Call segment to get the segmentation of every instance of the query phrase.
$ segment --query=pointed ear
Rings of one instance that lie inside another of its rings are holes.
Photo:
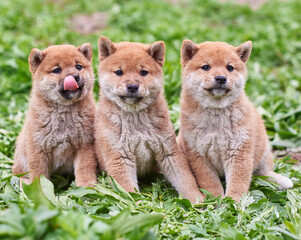
[[[252,47],[252,42],[250,41],[246,41],[248,42],[245,42],[239,46],[235,48],[235,50],[238,55],[243,62],[247,62],[248,59],[251,53]]]
[[[149,49],[148,50],[148,54],[162,67],[163,67],[165,60],[165,45],[163,41],[157,41],[150,45]]]
[[[30,70],[33,74],[34,73],[40,64],[43,60],[45,56],[44,53],[40,50],[35,48],[33,49],[32,49],[28,59]]]
[[[99,51],[99,59],[102,60],[114,53],[116,50],[116,49],[112,41],[108,38],[104,36],[101,36],[99,39],[98,45]]]
[[[92,49],[92,47],[90,43],[86,43],[82,44],[82,45],[78,47],[78,49],[88,60],[89,61],[91,62],[93,54]]]
[[[198,49],[197,45],[190,40],[184,40],[182,44],[181,51],[181,62],[182,66],[185,66],[188,62],[189,61],[193,58],[193,56],[197,53]]]

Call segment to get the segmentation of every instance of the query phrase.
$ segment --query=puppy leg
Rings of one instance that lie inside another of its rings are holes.
[[[29,171],[27,161],[27,160],[24,147],[23,149],[17,147],[15,152],[14,159],[14,163],[12,167],[12,171],[14,175],[25,173]],[[26,184],[30,184],[29,174],[23,175],[25,176],[20,177],[20,186],[22,186],[22,182],[23,180]]]
[[[12,167],[12,171],[14,175],[25,173],[29,171],[27,160],[26,151],[26,140],[24,131],[23,129],[17,139],[16,144],[16,148],[14,156],[14,163]],[[25,183],[29,184],[29,174],[26,174],[20,178],[20,182],[22,179]]]
[[[93,145],[85,145],[87,146],[82,146],[78,151],[74,161],[74,167],[75,181],[77,186],[88,187],[94,187],[97,183],[96,170],[97,172],[97,165],[96,158],[94,150]]]
[[[235,155],[230,157],[226,162],[225,165],[226,188],[226,195],[231,197],[238,202],[239,202],[243,194],[248,192],[253,170],[253,163],[252,158],[253,156],[251,150],[252,148],[246,144],[238,151],[237,151]]]
[[[51,173],[51,165],[49,164],[50,160],[50,156],[47,156],[42,150],[38,148],[34,149],[34,145],[30,145],[27,152],[28,162],[28,167],[30,172],[29,175],[29,179],[28,183],[31,183],[35,178],[39,178],[40,176],[41,175],[45,175],[49,180]]]
[[[15,151],[14,158],[14,163],[12,167],[12,171],[14,175],[18,174],[22,174],[23,173],[28,172],[28,167],[26,155],[25,149],[20,147],[17,144],[17,147]]]
[[[136,163],[130,159],[128,158],[121,157],[117,159],[112,159],[108,161],[107,160],[106,167],[107,173],[115,179],[126,191],[131,192],[135,192],[135,189],[139,190],[138,182],[137,178]]]
[[[106,172],[116,180],[126,191],[131,192],[135,192],[135,189],[139,190],[137,178],[137,174],[136,165],[135,159],[132,159],[127,156],[122,156],[118,151],[118,150],[109,145],[107,140],[103,139],[101,143],[102,149],[101,160],[102,158]]]
[[[196,203],[200,201],[204,201],[204,197],[198,188],[198,186],[194,177],[187,162],[184,157],[181,151],[176,148],[173,153],[174,154],[165,155],[161,161],[159,161],[159,166],[162,170],[162,171],[165,176],[182,196],[188,199],[192,203]]]
[[[192,151],[186,151],[185,154],[189,160],[189,163],[192,171],[194,175],[195,176],[199,187],[208,191],[214,195],[215,197],[219,196],[224,197],[224,190],[220,179],[218,174],[216,170],[208,160],[204,159],[203,159],[198,155],[195,153],[190,152]]]

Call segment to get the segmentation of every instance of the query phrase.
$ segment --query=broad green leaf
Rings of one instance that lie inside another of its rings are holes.
[[[51,207],[52,205],[50,201],[46,197],[42,191],[39,179],[37,177],[32,183],[28,185],[23,182],[22,183],[22,188],[25,195],[25,196],[33,202],[35,206],[35,208],[38,208],[40,206]]]
[[[57,200],[54,193],[54,187],[51,181],[48,179],[43,175],[40,178],[40,183],[41,189],[43,193],[48,200],[52,202],[53,205],[58,206]]]

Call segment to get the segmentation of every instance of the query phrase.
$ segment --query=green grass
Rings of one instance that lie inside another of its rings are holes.
[[[128,194],[117,185],[111,186],[108,177],[104,174],[99,177],[99,185],[94,189],[76,188],[71,177],[54,176],[51,182],[44,178],[20,190],[17,177],[11,175],[15,140],[22,126],[28,106],[31,84],[31,78],[27,61],[30,50],[35,47],[43,49],[52,44],[69,43],[75,45],[80,45],[85,42],[91,42],[93,47],[93,66],[97,74],[97,42],[100,35],[106,35],[114,41],[136,41],[150,43],[159,40],[165,41],[167,49],[164,71],[165,79],[165,94],[168,101],[172,120],[176,129],[179,129],[179,98],[181,82],[180,47],[183,39],[190,39],[196,42],[210,41],[225,41],[236,46],[247,40],[253,40],[253,50],[248,64],[249,78],[246,88],[248,95],[263,116],[273,148],[282,149],[301,146],[301,4],[300,0],[281,2],[273,1],[254,11],[247,7],[207,0],[183,1],[177,4],[157,0],[147,1],[130,1],[112,0],[104,1],[81,0],[77,1],[67,0],[62,1],[40,0],[1,0],[0,6],[0,167],[0,239],[204,239],[301,239],[301,167],[288,157],[277,161],[275,165],[276,171],[290,177],[295,182],[295,187],[287,191],[278,191],[274,185],[258,177],[253,179],[250,191],[239,205],[229,199],[220,199],[209,196],[203,204],[193,206],[186,200],[181,198],[166,180],[160,175],[141,181],[141,193]],[[76,13],[92,13],[96,11],[106,11],[108,15],[108,23],[105,29],[96,34],[82,35],[71,30],[69,19]],[[96,84],[95,97],[98,90]]]

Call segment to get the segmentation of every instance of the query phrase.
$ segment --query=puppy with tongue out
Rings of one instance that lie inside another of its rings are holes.
[[[38,177],[43,174],[50,179],[51,173],[64,174],[74,174],[76,185],[81,186],[93,186],[97,183],[96,178],[96,162],[94,150],[94,124],[95,106],[92,89],[93,89],[94,77],[91,63],[92,59],[92,50],[89,42],[77,47],[70,45],[62,45],[52,46],[42,51],[37,49],[33,49],[30,54],[29,59],[30,70],[32,74],[33,84],[30,102],[30,107],[22,130],[17,140],[13,169],[13,174],[29,173],[21,178],[27,183],[32,182],[34,178]]]
[[[78,89],[79,87],[76,81],[75,82],[75,77],[70,75],[68,76],[64,79],[64,91],[73,91]]]

